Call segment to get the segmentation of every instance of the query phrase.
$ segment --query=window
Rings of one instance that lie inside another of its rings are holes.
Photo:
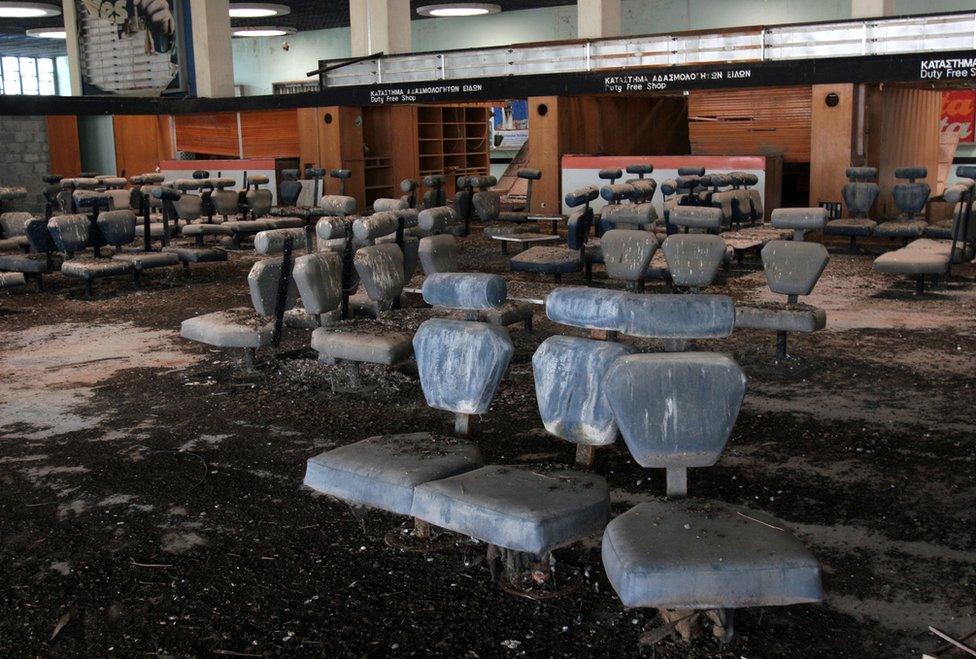
[[[50,58],[40,58],[5,56],[0,59],[0,94],[11,95],[57,95],[57,74],[54,60]]]

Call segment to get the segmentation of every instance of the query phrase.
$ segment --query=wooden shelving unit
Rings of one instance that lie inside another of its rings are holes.
[[[426,106],[419,106],[417,110],[419,176],[443,174],[448,181],[448,189],[453,189],[453,179],[462,175],[487,175],[490,170],[488,135],[489,110],[482,107]]]

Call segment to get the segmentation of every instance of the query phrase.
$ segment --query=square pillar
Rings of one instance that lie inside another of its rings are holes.
[[[621,35],[621,0],[578,0],[577,6],[578,18],[578,37],[584,39],[591,39],[617,37]]]
[[[382,52],[386,54],[406,53],[411,52],[411,8],[409,0],[349,0],[350,14],[351,53],[354,58]]]

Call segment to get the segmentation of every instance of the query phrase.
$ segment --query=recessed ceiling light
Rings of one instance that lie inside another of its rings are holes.
[[[14,2],[2,1],[0,4],[0,18],[38,18],[56,16],[61,14],[61,10],[55,5],[30,2]]]
[[[265,3],[236,2],[229,5],[229,15],[233,18],[264,18],[289,14],[291,10],[289,7],[281,4]]]
[[[47,28],[35,28],[26,30],[26,35],[34,37],[53,39],[66,39],[66,31],[64,27],[49,27]]]
[[[501,8],[498,4],[478,2],[453,2],[451,3],[446,3],[422,6],[417,9],[417,13],[422,16],[435,17],[454,17],[475,16],[500,13]]]
[[[295,33],[296,29],[292,27],[259,26],[261,27],[252,27],[233,29],[233,36],[240,37],[272,37],[283,36]]]

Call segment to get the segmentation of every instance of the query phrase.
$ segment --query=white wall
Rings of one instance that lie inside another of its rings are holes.
[[[79,115],[78,120],[80,155],[82,171],[96,172],[105,175],[116,175],[116,158],[113,120],[112,116],[96,115]]]
[[[622,34],[633,35],[740,26],[850,19],[851,13],[850,0],[622,0]],[[411,25],[413,52],[495,46],[529,42],[574,39],[577,34],[577,17],[575,4],[561,7],[506,12],[486,17],[413,20]],[[238,38],[233,40],[235,83],[243,86],[244,95],[270,94],[273,82],[305,80],[305,72],[316,69],[319,59],[350,57],[350,39],[348,27],[298,33],[287,37],[271,38]],[[938,13],[962,10],[976,10],[976,0],[896,0],[896,12],[900,14]],[[287,42],[291,49],[286,52],[282,47]]]

